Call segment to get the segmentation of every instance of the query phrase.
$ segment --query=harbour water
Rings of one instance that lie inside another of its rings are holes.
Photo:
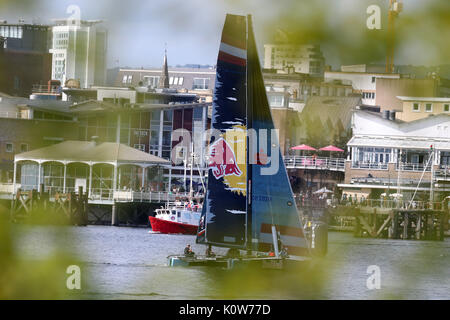
[[[152,234],[145,228],[134,228],[99,226],[77,227],[29,227],[13,225],[16,236],[15,251],[32,266],[34,262],[50,257],[56,252],[62,252],[76,257],[80,264],[83,286],[76,297],[90,299],[212,299],[234,298],[239,299],[368,299],[450,299],[450,238],[442,242],[412,241],[354,238],[351,233],[329,232],[329,254],[319,261],[315,267],[307,270],[299,270],[297,274],[282,274],[278,271],[269,275],[252,278],[255,274],[237,278],[228,271],[203,268],[170,268],[166,266],[166,256],[181,253],[188,242],[196,253],[204,254],[205,246],[195,245],[195,236]],[[368,266],[377,265],[380,271],[380,289],[369,290],[366,283],[371,274],[367,273]],[[68,290],[67,298],[75,297],[73,292]],[[216,252],[223,253],[224,249],[214,248]]]

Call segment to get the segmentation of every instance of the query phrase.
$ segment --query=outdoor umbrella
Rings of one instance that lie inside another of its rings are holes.
[[[341,149],[332,145],[330,145],[322,148],[318,150],[322,151],[339,152],[343,152],[345,151]]]
[[[303,144],[301,145],[299,145],[291,148],[291,150],[295,150],[310,151],[316,151],[318,150],[310,146]]]

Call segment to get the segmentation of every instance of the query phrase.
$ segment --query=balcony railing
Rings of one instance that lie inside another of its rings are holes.
[[[353,169],[358,169],[377,170],[388,170],[388,163],[380,163],[382,162],[372,163],[365,162],[353,161],[351,167]]]
[[[435,172],[435,176],[436,180],[449,180],[450,182],[450,165],[440,165],[440,166]]]
[[[32,88],[32,92],[34,93],[38,93],[57,94],[61,94],[61,87],[59,86],[50,86],[50,87],[47,85],[33,85]]]
[[[18,119],[22,118],[22,114],[20,112],[4,111],[0,111],[0,118],[13,118]]]
[[[323,157],[301,156],[285,156],[284,161],[287,168],[297,168],[325,170],[340,171],[345,172],[345,158],[327,158]]]
[[[427,165],[428,164],[418,163],[397,163],[397,167],[396,165],[397,170],[399,170],[399,168],[403,171],[418,171],[420,172],[425,170],[426,171],[431,171],[432,165],[431,163]]]

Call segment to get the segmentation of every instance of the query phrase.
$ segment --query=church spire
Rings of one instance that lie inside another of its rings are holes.
[[[159,81],[159,88],[169,88],[169,76],[168,72],[167,55],[167,48],[165,48],[164,62],[163,65],[162,75]]]

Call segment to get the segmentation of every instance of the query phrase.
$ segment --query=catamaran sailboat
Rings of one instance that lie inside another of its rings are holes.
[[[267,98],[252,27],[251,16],[247,17],[227,14],[218,56],[211,128],[220,134],[210,139],[208,182],[197,235],[196,243],[233,249],[233,252],[245,252],[245,256],[235,257],[199,257],[168,256],[169,266],[209,265],[231,267],[237,264],[252,264],[257,263],[281,266],[291,261],[309,260],[310,252],[310,245],[305,236],[282,157],[277,136],[272,134],[274,126]],[[266,138],[252,139],[250,131],[261,137],[261,131],[267,131]]]

